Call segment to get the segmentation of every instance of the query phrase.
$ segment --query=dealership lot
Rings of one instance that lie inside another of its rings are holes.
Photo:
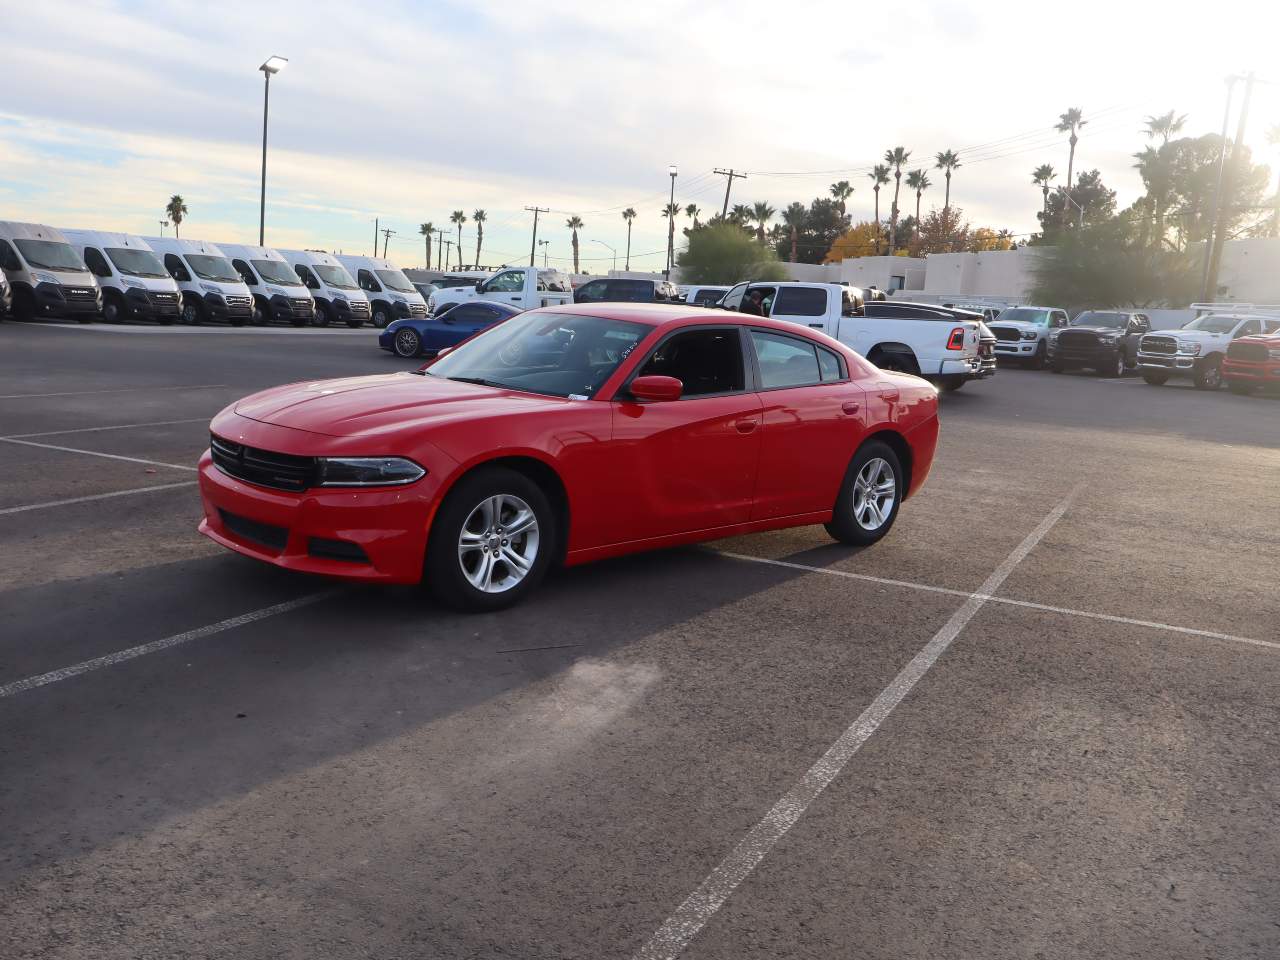
[[[933,475],[885,541],[862,553],[835,546],[819,527],[790,530],[566,570],[516,610],[466,617],[431,607],[414,590],[348,587],[297,577],[229,554],[198,536],[194,467],[214,412],[248,391],[292,380],[410,368],[376,347],[376,332],[61,327],[0,324],[0,854],[0,939],[10,957],[885,957],[1274,956],[1280,953],[1280,844],[1273,829],[1280,790],[1279,528],[1280,400],[1014,369],[943,399],[943,435]]]

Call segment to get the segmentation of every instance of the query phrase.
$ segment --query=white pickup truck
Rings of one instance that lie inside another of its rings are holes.
[[[433,292],[427,304],[432,315],[441,312],[448,307],[465,301],[481,299],[505,304],[523,310],[552,305],[572,303],[574,298],[570,276],[559,271],[532,267],[513,267],[502,269],[488,277],[477,281],[474,286],[443,287]]]
[[[996,363],[993,350],[995,339],[983,325],[980,313],[928,304],[880,300],[865,301],[861,289],[834,283],[784,282],[752,282],[735,285],[719,303],[724,309],[763,315],[820,330],[852,348],[881,368],[915,374],[937,382],[944,390],[957,390],[969,381],[994,376]]]
[[[1153,331],[1142,336],[1137,349],[1137,366],[1147,385],[1160,386],[1176,375],[1190,376],[1196,388],[1217,391],[1223,382],[1222,364],[1232,340],[1280,330],[1280,307],[1225,303],[1191,305],[1200,315],[1178,329]]]

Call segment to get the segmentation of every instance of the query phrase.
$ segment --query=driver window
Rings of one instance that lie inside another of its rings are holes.
[[[17,271],[22,269],[21,265],[13,248],[7,241],[0,240],[0,267],[7,270]]]
[[[241,276],[246,285],[251,286],[255,286],[259,283],[255,274],[244,260],[238,259],[234,259],[231,264]]]
[[[185,266],[179,257],[173,254],[167,254],[164,258],[164,266],[174,280],[181,282],[190,282],[190,275]]]
[[[1058,311],[1054,313],[1051,326],[1055,328],[1063,328],[1069,326],[1069,321],[1065,312]]]
[[[86,247],[84,251],[84,261],[89,270],[93,272],[96,276],[103,278],[108,278],[112,276],[112,271],[102,253],[95,248],[91,247]]]
[[[682,399],[738,392],[745,390],[745,374],[740,336],[736,328],[695,329],[676,334],[660,344],[638,372],[637,376],[656,375],[675,377],[683,384]]]
[[[520,292],[523,288],[523,273],[516,271],[505,271],[492,278],[485,286],[485,290],[489,292]]]
[[[309,289],[320,289],[320,285],[314,274],[305,265],[295,265],[295,272],[302,283]]]
[[[380,287],[370,270],[364,269],[359,269],[357,278],[360,288],[369,292],[382,292]]]
[[[1241,337],[1254,335],[1261,332],[1261,326],[1258,318],[1250,318],[1234,335],[1234,337]]]

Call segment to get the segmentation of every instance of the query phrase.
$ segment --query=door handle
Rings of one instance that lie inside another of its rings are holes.
[[[755,419],[743,419],[735,422],[734,426],[737,431],[742,434],[751,434],[757,427],[759,422]]]
[[[858,413],[860,409],[860,404],[856,401],[845,401],[842,405],[842,412],[848,415],[854,415]]]

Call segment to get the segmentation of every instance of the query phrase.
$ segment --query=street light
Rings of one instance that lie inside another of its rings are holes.
[[[663,278],[669,280],[673,261],[674,229],[674,186],[677,175],[677,166],[673,164],[668,167],[671,184],[670,202],[668,207],[669,231],[666,269]]]
[[[604,246],[611,251],[613,258],[613,272],[616,272],[616,249],[603,241],[594,238],[594,242]]]
[[[163,238],[165,228],[169,225],[169,221],[167,219],[158,221],[161,231],[161,235]]]
[[[287,58],[272,55],[260,66],[259,70],[264,73],[265,86],[264,92],[263,137],[262,151],[259,246],[264,245],[265,211],[265,187],[267,152],[268,111],[269,103],[269,85],[271,76],[282,71],[288,62]]]
[[[551,241],[546,239],[536,241],[537,245],[543,247],[544,257],[544,268],[548,268],[548,255],[547,248]]]

